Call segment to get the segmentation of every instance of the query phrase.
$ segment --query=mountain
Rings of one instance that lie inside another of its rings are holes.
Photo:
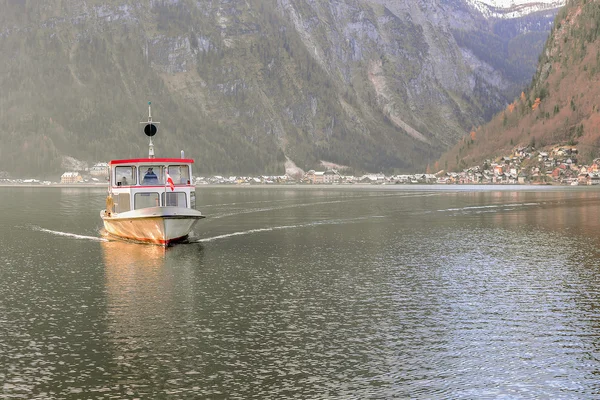
[[[522,17],[534,13],[542,11],[552,10],[563,6],[566,0],[541,0],[537,1],[525,0],[467,0],[469,4],[475,8],[485,16],[503,19],[509,19]]]
[[[539,150],[562,145],[577,147],[580,161],[586,163],[600,156],[600,67],[600,5],[599,1],[572,0],[559,12],[543,52],[540,56],[536,74],[528,87],[488,123],[474,129],[440,159],[436,166],[449,169],[459,169],[480,164],[485,160],[511,154],[515,148],[531,146]]]
[[[541,52],[559,6],[564,1],[542,2],[524,2],[504,8],[493,6],[477,0],[469,0],[465,2],[448,2],[452,7],[450,14],[454,16],[450,21],[451,32],[470,69],[474,71],[476,79],[485,81],[487,85],[498,88],[502,97],[502,104],[490,93],[489,97],[482,96],[481,101],[485,104],[499,107],[488,107],[483,117],[485,121],[490,120],[495,113],[504,106],[530,82],[538,62],[538,56]],[[487,0],[494,4],[494,0]]]
[[[469,2],[474,3],[481,3],[491,7],[508,9],[512,7],[519,7],[524,5],[528,5],[532,7],[536,7],[540,8],[547,7],[554,7],[558,4],[562,6],[566,3],[564,1],[550,0],[510,0],[469,0]]]
[[[424,1],[404,0],[348,0],[341,2],[309,0],[264,0],[199,2],[191,0],[109,0],[37,2],[22,0],[0,0],[0,50],[4,57],[0,67],[0,121],[0,169],[15,175],[55,176],[65,168],[65,160],[100,161],[121,157],[138,157],[147,154],[147,143],[138,123],[146,117],[146,102],[152,101],[154,119],[163,122],[154,141],[157,156],[177,156],[181,147],[196,160],[199,173],[283,173],[285,163],[309,170],[326,161],[365,171],[419,170],[461,138],[472,126],[482,124],[507,104],[534,73],[537,58],[556,10],[529,8],[535,12],[516,18],[499,18],[485,14],[465,0]]]

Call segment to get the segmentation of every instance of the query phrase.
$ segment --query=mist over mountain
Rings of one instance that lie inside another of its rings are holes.
[[[181,149],[196,160],[198,173],[283,173],[286,159],[305,169],[318,167],[321,160],[348,166],[356,171],[406,171],[422,169],[477,125],[482,124],[510,101],[530,79],[557,9],[538,8],[519,18],[499,18],[485,14],[465,0],[427,1],[399,0],[351,0],[340,2],[294,0],[251,0],[244,2],[175,0],[142,2],[133,0],[32,2],[24,0],[1,0],[0,5],[0,51],[4,57],[0,67],[0,119],[0,169],[14,175],[30,174],[51,177],[62,171],[66,156],[88,162],[147,155],[147,141],[138,123],[147,117],[147,101],[152,101],[154,119],[162,123],[154,141],[157,156],[178,156]]]

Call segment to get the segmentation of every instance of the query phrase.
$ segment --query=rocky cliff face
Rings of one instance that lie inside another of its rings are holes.
[[[152,1],[149,6],[133,0],[41,3],[6,0],[0,3],[1,15],[0,49],[8,62],[0,64],[0,80],[4,93],[0,101],[0,116],[6,125],[0,134],[0,168],[16,174],[60,171],[64,155],[90,161],[145,155],[146,143],[137,123],[144,118],[146,101],[153,101],[156,120],[163,121],[156,143],[158,155],[176,155],[183,146],[189,155],[198,159],[200,173],[282,172],[287,159],[304,168],[315,167],[322,159],[362,170],[409,170],[423,167],[472,128],[502,108],[532,74],[514,72],[528,67],[538,55],[517,50],[534,48],[549,29],[552,12],[501,21],[484,15],[465,1],[361,0],[330,2],[311,0],[269,0],[194,2],[190,0]]]

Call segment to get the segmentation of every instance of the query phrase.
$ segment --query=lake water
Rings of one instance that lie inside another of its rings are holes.
[[[206,214],[188,243],[168,248],[105,239],[98,211],[104,207],[105,190],[80,188],[0,188],[0,398],[48,399],[61,398],[264,398],[339,399],[436,398],[600,398],[600,190],[593,188],[539,188],[410,186],[328,187],[198,187],[197,207]]]

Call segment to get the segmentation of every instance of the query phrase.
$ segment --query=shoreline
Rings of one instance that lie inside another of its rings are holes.
[[[412,188],[422,190],[428,189],[435,190],[483,190],[517,190],[564,189],[568,188],[573,189],[595,188],[596,187],[600,189],[600,185],[578,185],[548,184],[441,184],[437,183],[431,184],[370,184],[366,183],[348,184],[271,184],[262,183],[258,184],[199,184],[195,186],[196,190],[203,188],[226,188],[230,189],[237,188],[291,188],[298,189],[353,188],[382,190],[389,189],[408,189]],[[108,190],[108,185],[104,183],[55,184],[12,183],[0,183],[0,188],[42,188],[99,189]]]
[[[104,184],[92,184],[88,183],[80,184],[51,184],[49,185],[45,184],[23,183],[0,183],[0,187],[9,187],[13,188],[17,187],[32,188],[102,188],[106,189],[108,185]]]

